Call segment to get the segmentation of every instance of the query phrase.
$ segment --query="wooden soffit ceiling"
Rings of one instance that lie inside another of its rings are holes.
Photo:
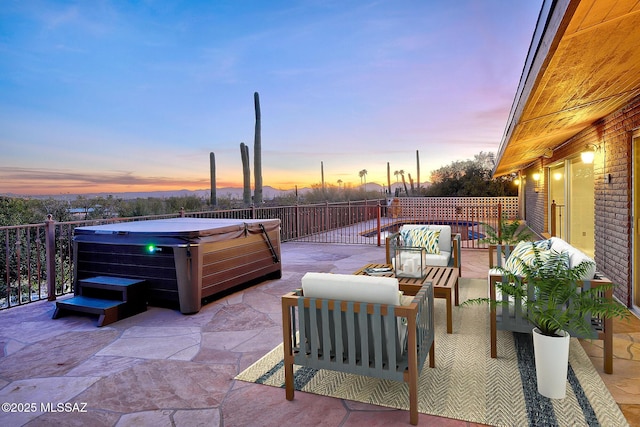
[[[640,94],[640,0],[567,0],[555,2],[545,1],[529,53],[518,91],[498,154],[494,175],[499,176],[514,172],[530,164],[538,158],[549,148],[553,149],[602,118],[619,109]]]

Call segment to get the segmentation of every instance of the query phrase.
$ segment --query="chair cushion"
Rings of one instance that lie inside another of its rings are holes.
[[[398,281],[396,278],[346,274],[340,274],[309,272],[303,276],[301,281],[302,285],[303,295],[307,297],[359,302],[374,303],[396,305],[400,305],[400,297]]]
[[[440,251],[440,254],[426,254],[425,259],[425,264],[429,266],[444,267],[449,266],[449,262],[451,257],[451,251]]]

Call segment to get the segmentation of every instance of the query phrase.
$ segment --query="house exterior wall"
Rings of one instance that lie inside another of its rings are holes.
[[[599,121],[562,144],[554,152],[550,159],[540,159],[521,173],[526,174],[525,195],[525,218],[529,226],[538,234],[545,235],[549,233],[550,227],[548,215],[547,186],[535,193],[531,175],[549,165],[564,159],[576,157],[590,144],[599,145],[594,161],[595,231],[595,260],[599,270],[612,281],[620,286],[616,287],[614,294],[623,303],[631,306],[632,254],[631,218],[632,214],[632,136],[634,129],[640,128],[640,96],[621,109]],[[541,181],[547,179],[543,172]],[[605,181],[610,173],[610,182]]]

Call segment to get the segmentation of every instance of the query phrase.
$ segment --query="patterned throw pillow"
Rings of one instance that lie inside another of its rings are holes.
[[[416,247],[424,247],[427,254],[440,254],[439,242],[440,230],[437,230],[425,228],[417,228],[408,230],[408,239],[411,243],[406,245]]]
[[[510,255],[504,264],[504,268],[516,275],[524,275],[524,265],[530,267],[534,265],[535,255],[534,249],[537,245],[531,242],[519,242]],[[543,261],[550,256],[550,249],[542,249],[538,248],[538,253]]]
[[[400,231],[401,240],[405,246],[415,246],[412,240],[411,229],[403,230],[405,229],[401,230]]]
[[[551,244],[552,244],[551,240],[547,239],[543,240],[541,240],[533,242],[533,243],[537,248],[545,250],[551,249]]]

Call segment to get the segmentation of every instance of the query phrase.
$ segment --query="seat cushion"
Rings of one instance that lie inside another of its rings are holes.
[[[440,254],[426,254],[425,259],[425,263],[427,266],[448,267],[451,256],[451,251],[440,251]]]
[[[303,295],[307,297],[350,301],[396,305],[400,305],[400,297],[398,281],[396,278],[359,275],[307,272],[301,280]]]

